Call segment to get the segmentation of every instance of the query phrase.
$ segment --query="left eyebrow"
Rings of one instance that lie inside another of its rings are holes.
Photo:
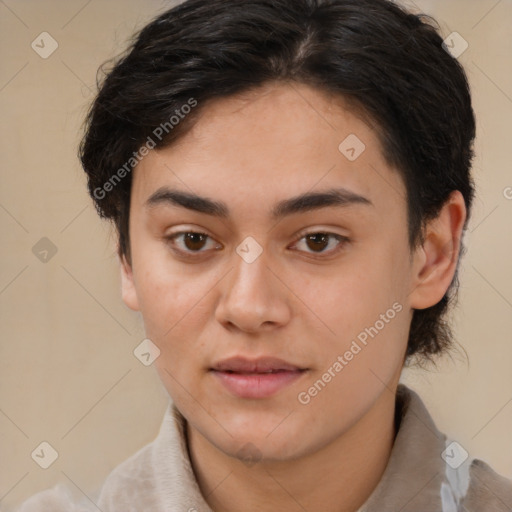
[[[309,192],[278,202],[271,210],[271,219],[276,220],[291,215],[333,206],[342,207],[359,204],[373,206],[372,202],[367,198],[344,188],[340,188],[317,192]],[[163,204],[183,207],[201,213],[225,219],[229,217],[229,209],[225,202],[217,201],[188,192],[166,187],[161,187],[146,200],[145,207],[150,208]]]
[[[333,206],[344,207],[360,204],[365,205],[374,205],[369,199],[346,189],[341,188],[339,189],[332,189],[320,192],[311,192],[278,202],[272,210],[271,216],[275,221],[285,216]]]

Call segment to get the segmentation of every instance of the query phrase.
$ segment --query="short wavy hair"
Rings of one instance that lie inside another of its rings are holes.
[[[79,156],[88,178],[88,188],[100,216],[112,220],[117,230],[119,252],[130,263],[129,219],[131,174],[139,150],[159,128],[162,135],[155,143],[156,147],[168,147],[192,127],[210,101],[250,90],[269,82],[298,82],[344,97],[350,106],[371,121],[379,138],[386,161],[400,172],[407,192],[408,230],[411,249],[421,243],[426,222],[436,217],[452,190],[459,190],[464,198],[467,211],[466,227],[474,194],[474,187],[470,173],[475,133],[475,123],[467,77],[460,63],[446,51],[435,20],[428,16],[413,14],[390,0],[188,0],[161,14],[136,34],[126,52],[100,69],[97,94],[87,116]],[[406,354],[406,364],[416,354],[415,360],[431,360],[454,344],[446,315],[455,300],[458,287],[457,273],[444,297],[434,306],[413,312]],[[177,123],[168,122],[182,112],[189,112]],[[185,110],[192,97],[196,108]]]

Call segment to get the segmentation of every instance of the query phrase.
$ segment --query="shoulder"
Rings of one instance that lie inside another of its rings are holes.
[[[150,443],[121,463],[108,475],[101,490],[98,502],[98,507],[105,512],[113,510],[136,511],[139,504],[143,503],[148,510],[158,510],[157,505],[154,501],[158,495],[155,491],[156,481],[155,476],[154,443]]]
[[[62,484],[58,484],[51,488],[37,493],[22,503],[22,505],[15,512],[89,512],[98,510],[93,503],[85,499],[78,501],[73,497],[68,489]]]
[[[138,510],[132,506],[142,501],[148,504],[148,510],[152,509],[151,497],[154,493],[154,468],[152,462],[152,444],[150,443],[114,468],[104,481],[99,492],[96,497],[91,497],[73,495],[68,487],[60,483],[51,488],[37,493],[25,500],[15,512],[89,512],[101,510],[105,512],[113,510],[122,510],[126,512]]]
[[[485,462],[472,456],[455,440],[447,436],[439,430],[419,395],[408,387],[400,384],[397,394],[396,422],[398,429],[391,456],[381,481],[368,502],[365,512],[401,509],[415,511],[432,512],[442,510],[448,512],[462,511],[467,512],[512,512],[512,481],[497,473]],[[419,492],[410,487],[412,482],[427,482]]]
[[[201,502],[188,457],[184,428],[184,419],[171,403],[165,412],[159,432],[154,440],[140,449],[113,469],[103,482],[95,496],[77,496],[82,499],[86,502],[77,502],[63,484],[37,494],[26,500],[16,512],[86,512],[90,510],[106,512],[120,511],[125,512],[137,512],[141,510],[162,511],[173,507],[178,508],[190,502]]]
[[[512,481],[497,473],[485,462],[475,458],[471,463],[470,470],[470,480],[468,489],[465,497],[462,503],[468,512],[475,512],[485,510],[491,510],[497,512],[508,512],[512,511]]]

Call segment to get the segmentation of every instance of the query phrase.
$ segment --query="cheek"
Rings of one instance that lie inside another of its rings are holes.
[[[375,314],[369,316],[365,308],[340,313],[338,323],[335,327],[337,335],[322,340],[323,347],[322,364],[299,391],[303,394],[294,398],[303,406],[310,409],[310,415],[324,418],[323,431],[325,435],[335,435],[341,425],[346,429],[366,413],[380,394],[398,378],[401,372],[406,344],[409,318],[401,304],[395,302],[388,308],[375,308]],[[327,417],[324,411],[329,411]]]
[[[136,281],[137,295],[147,337],[153,341],[159,348],[161,352],[161,356],[158,361],[170,367],[186,360],[189,353],[201,354],[201,347],[197,345],[199,337],[197,333],[201,330],[211,315],[211,297],[208,293],[218,279],[208,273],[191,275],[184,272],[183,266],[179,266],[168,258],[157,258],[153,252],[137,270]]]
[[[386,261],[373,252],[375,258],[361,258],[342,266],[319,279],[318,276],[312,276],[307,280],[303,280],[298,293],[305,306],[316,314],[323,323],[330,338],[341,341],[346,340],[377,320],[380,314],[391,308],[393,303],[401,298],[396,286],[397,282]]]
[[[377,383],[377,376],[382,374],[382,380],[387,382],[400,366],[407,341],[407,334],[410,318],[407,313],[405,287],[400,276],[401,265],[396,262],[391,248],[382,245],[373,250],[369,256],[362,255],[342,267],[329,278],[318,280],[312,277],[304,281],[300,293],[304,303],[310,306],[321,321],[322,337],[318,334],[322,365],[319,371],[327,371],[336,361],[339,355],[345,359],[343,371],[335,375],[344,374],[342,378],[332,379],[340,384],[345,379],[349,389],[365,387],[368,377]],[[331,388],[337,388],[338,384],[332,384]],[[397,249],[397,255],[403,253]]]
[[[154,364],[169,395],[184,408],[192,396],[197,395],[203,367],[201,356],[207,352],[204,341],[200,335],[211,315],[211,309],[206,292],[210,287],[207,279],[191,280],[176,272],[171,276],[151,271],[146,277],[141,303],[141,311],[144,321],[146,336],[154,342],[160,350],[160,356],[155,360]]]
[[[184,270],[184,265],[172,259],[168,250],[163,243],[149,239],[139,245],[139,249],[134,255],[134,280],[142,315],[147,323],[147,327],[159,327],[169,329],[186,311],[191,309],[194,300],[199,300],[195,297],[202,291],[199,287],[198,280],[188,276]]]

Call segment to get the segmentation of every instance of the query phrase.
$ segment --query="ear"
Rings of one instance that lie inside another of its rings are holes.
[[[133,271],[131,265],[124,254],[120,254],[119,256],[121,275],[121,288],[122,298],[125,304],[131,309],[135,311],[139,311],[139,307],[136,289],[134,282]]]
[[[426,225],[423,244],[414,251],[412,291],[410,295],[412,309],[424,309],[435,305],[442,299],[451,283],[456,271],[460,250],[462,231],[466,217],[466,209],[464,199],[460,191],[453,191],[443,206],[438,216]]]

